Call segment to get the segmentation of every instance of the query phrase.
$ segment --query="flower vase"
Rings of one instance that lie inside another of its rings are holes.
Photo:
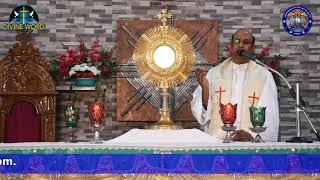
[[[75,84],[76,86],[85,87],[94,87],[96,84],[97,79],[94,77],[92,78],[75,78]]]
[[[95,144],[99,144],[103,143],[100,137],[99,131],[103,130],[104,126],[104,119],[103,121],[104,115],[105,106],[103,103],[99,102],[94,102],[96,103],[90,104],[88,105],[89,117],[92,129],[94,130],[94,137],[91,143]]]

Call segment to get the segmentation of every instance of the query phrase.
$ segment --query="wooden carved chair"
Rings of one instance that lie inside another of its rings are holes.
[[[23,130],[29,128],[24,128],[25,125],[33,123],[31,131],[41,131],[39,132],[24,132],[27,133],[33,133],[33,137],[39,135],[39,141],[55,141],[56,94],[57,94],[53,80],[49,74],[48,67],[40,53],[38,48],[34,48],[31,42],[31,31],[22,31],[17,34],[16,39],[20,43],[15,43],[13,47],[7,52],[5,56],[0,62],[0,142],[20,142],[25,140],[23,138],[19,139],[9,140],[5,138],[9,135],[8,131],[15,133],[19,132],[21,137],[25,136]],[[25,109],[26,107],[36,112],[28,114],[33,114],[31,118],[24,114],[22,116],[23,111],[19,110],[19,108]],[[19,121],[24,123],[19,126],[13,123],[19,123]],[[18,117],[11,113],[20,113]],[[10,121],[16,118],[21,119],[17,121]],[[27,107],[31,105],[33,108]]]

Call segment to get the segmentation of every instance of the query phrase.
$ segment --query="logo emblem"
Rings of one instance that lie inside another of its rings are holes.
[[[313,22],[312,17],[312,15],[308,9],[304,7],[300,6],[292,6],[286,10],[282,18],[282,21],[284,29],[290,34],[294,36],[301,36],[306,34],[311,28]]]
[[[25,4],[21,4],[14,8],[11,13],[9,18],[9,22],[0,25],[0,29],[9,30],[40,30],[45,29],[45,24],[39,22],[38,14],[36,12],[30,5]]]
[[[31,6],[27,5],[20,5],[13,9],[12,11],[9,19],[9,23],[18,23],[23,24],[34,23],[38,23],[39,21],[38,16],[36,12]]]

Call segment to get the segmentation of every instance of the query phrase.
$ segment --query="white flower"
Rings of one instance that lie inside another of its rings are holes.
[[[70,69],[69,74],[70,77],[77,72],[80,72],[78,71],[82,72],[89,71],[91,72],[96,76],[100,74],[100,70],[99,70],[94,66],[88,66],[87,63],[82,63],[84,64],[76,65]]]

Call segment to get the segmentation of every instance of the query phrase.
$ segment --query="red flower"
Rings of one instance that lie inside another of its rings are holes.
[[[100,54],[100,52],[98,48],[93,48],[93,53],[96,54]]]
[[[90,58],[92,62],[98,62],[100,59],[98,55],[94,54],[90,54]]]
[[[78,55],[74,54],[74,52],[73,52],[69,54],[69,56],[72,60],[73,59],[77,58],[77,56]]]
[[[261,52],[260,53],[260,57],[264,57],[268,55],[269,55],[269,50],[271,46],[271,45],[270,43],[267,47],[263,48]]]
[[[105,67],[101,67],[100,70],[102,74],[104,74],[108,73],[109,69],[108,68],[104,66]]]
[[[67,52],[69,55],[74,53],[74,50],[70,48],[67,50]]]
[[[61,64],[60,67],[59,71],[59,75],[60,77],[64,77],[64,76],[68,75],[69,70],[68,67],[63,64]]]
[[[59,57],[60,60],[62,60],[66,58],[66,55],[65,54],[61,54]]]
[[[84,50],[86,49],[84,42],[81,38],[79,41],[80,45],[79,44],[79,49],[83,51]]]
[[[91,47],[93,49],[97,48],[99,46],[99,42],[100,41],[96,40],[92,42]]]
[[[112,52],[107,53],[105,55],[105,59],[108,60],[112,58]]]
[[[75,58],[70,58],[69,60],[69,64],[73,66],[77,64],[77,62]]]
[[[271,60],[269,60],[265,62],[265,64],[273,69],[276,69],[274,70],[278,69],[279,61],[275,59]]]
[[[85,58],[84,60],[86,53],[86,51],[82,50],[81,51],[80,49],[79,54],[78,56],[81,62],[84,62]]]

